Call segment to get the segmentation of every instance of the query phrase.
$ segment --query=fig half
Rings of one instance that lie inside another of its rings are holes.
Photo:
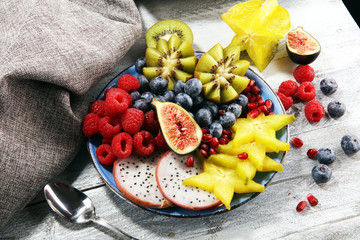
[[[295,29],[289,32],[287,36],[286,42],[286,46],[288,54],[291,60],[296,63],[304,65],[312,63],[319,56],[321,49],[319,42],[307,32],[303,29],[304,28],[300,26]]]

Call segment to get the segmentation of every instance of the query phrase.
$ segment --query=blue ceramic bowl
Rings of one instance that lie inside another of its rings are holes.
[[[101,137],[91,137],[88,141],[87,146],[93,163],[97,171],[102,179],[111,190],[126,201],[150,212],[162,215],[176,217],[200,217],[223,213],[228,211],[224,205],[218,207],[213,209],[194,211],[189,210],[178,207],[174,207],[162,209],[154,209],[141,206],[129,200],[117,189],[112,172],[112,166],[105,166],[99,163],[95,153],[97,148],[101,143]],[[265,81],[250,68],[245,75],[250,79],[255,80],[256,84],[261,90],[261,96],[265,99],[271,99],[273,103],[273,111],[277,114],[285,114],[285,111],[279,99],[275,93]],[[246,194],[235,194],[231,203],[231,210],[232,210],[244,204],[261,193],[248,193]],[[120,76],[126,74],[130,74],[136,76],[135,66],[133,65],[122,72],[110,82],[100,94],[97,100],[104,100],[104,94],[107,88],[115,87]],[[253,180],[258,183],[262,184],[266,186],[277,172],[258,172]],[[277,138],[282,141],[288,142],[289,135],[287,126],[276,133]],[[270,157],[278,162],[283,162],[286,152],[280,152],[278,153],[271,153]]]

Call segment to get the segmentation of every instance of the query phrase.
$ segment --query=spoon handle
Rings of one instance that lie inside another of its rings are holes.
[[[129,235],[116,227],[109,223],[104,219],[96,216],[96,217],[92,219],[93,222],[106,228],[124,237],[125,239],[130,240],[139,240]]]

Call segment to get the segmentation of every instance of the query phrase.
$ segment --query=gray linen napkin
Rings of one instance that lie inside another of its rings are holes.
[[[12,216],[34,198],[45,184],[65,169],[77,153],[84,139],[81,129],[81,123],[90,103],[81,97],[113,67],[128,50],[141,33],[141,18],[133,0],[1,0],[0,5],[0,227],[5,225]]]

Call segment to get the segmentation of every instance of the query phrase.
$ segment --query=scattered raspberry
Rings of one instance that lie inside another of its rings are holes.
[[[112,138],[118,133],[121,131],[121,127],[120,122],[115,119],[110,118],[109,116],[104,116],[106,117],[101,118],[99,122],[99,131],[101,135],[105,138]]]
[[[110,145],[108,144],[103,144],[99,146],[96,151],[96,156],[99,162],[102,164],[109,166],[113,164],[116,158],[115,154],[114,154]]]
[[[155,144],[153,136],[147,131],[140,131],[133,136],[133,152],[138,155],[143,156],[147,156],[149,155],[153,152],[155,148]]]
[[[283,94],[283,93],[278,92],[276,93],[283,105],[285,109],[286,110],[287,110],[292,106],[293,102],[293,101],[292,97],[288,97]]]
[[[122,89],[127,92],[128,92],[131,90],[136,90],[140,88],[140,84],[139,80],[135,77],[129,74],[126,74],[121,76],[118,81],[118,88]]]
[[[168,149],[168,146],[165,140],[164,139],[162,134],[160,130],[158,130],[158,133],[156,137],[154,138],[155,146],[156,149],[163,150]]]
[[[315,74],[314,70],[311,66],[307,65],[300,65],[294,70],[293,75],[296,81],[300,83],[307,81],[312,82],[315,76]]]
[[[98,100],[94,102],[90,105],[89,111],[90,113],[94,113],[98,115],[100,117],[104,117],[105,113],[104,105],[104,101],[102,100]]]
[[[324,108],[320,102],[316,100],[312,100],[306,104],[304,109],[305,113],[305,116],[309,122],[319,122],[324,115],[325,115]]]
[[[295,81],[289,80],[285,81],[283,81],[280,85],[278,91],[279,92],[283,94],[288,97],[292,97],[293,96],[297,93],[298,89],[298,85]]]
[[[114,136],[114,137],[112,141],[111,146],[112,149],[114,154],[118,157],[122,159],[124,159],[130,156],[132,152],[133,146],[133,141],[132,136],[125,132],[121,132]]]
[[[316,90],[314,86],[311,82],[305,82],[301,83],[298,89],[297,94],[298,98],[303,101],[309,101],[314,99],[316,95]]]
[[[159,129],[159,123],[157,119],[156,113],[153,111],[149,111],[144,114],[144,122],[142,128],[144,130],[148,131],[154,135],[158,133]]]
[[[117,88],[112,88],[107,91],[104,105],[105,113],[106,115],[111,116],[115,116],[123,112],[129,107],[132,105],[132,99],[130,95],[128,93],[121,89]]]
[[[124,131],[132,135],[140,131],[144,121],[144,115],[143,111],[133,108],[129,108],[125,110],[125,111],[121,116],[121,125]]]
[[[90,137],[98,133],[99,133],[99,124],[100,118],[97,114],[93,113],[89,113],[84,117],[83,121],[83,125],[82,128],[83,132],[86,137]]]

